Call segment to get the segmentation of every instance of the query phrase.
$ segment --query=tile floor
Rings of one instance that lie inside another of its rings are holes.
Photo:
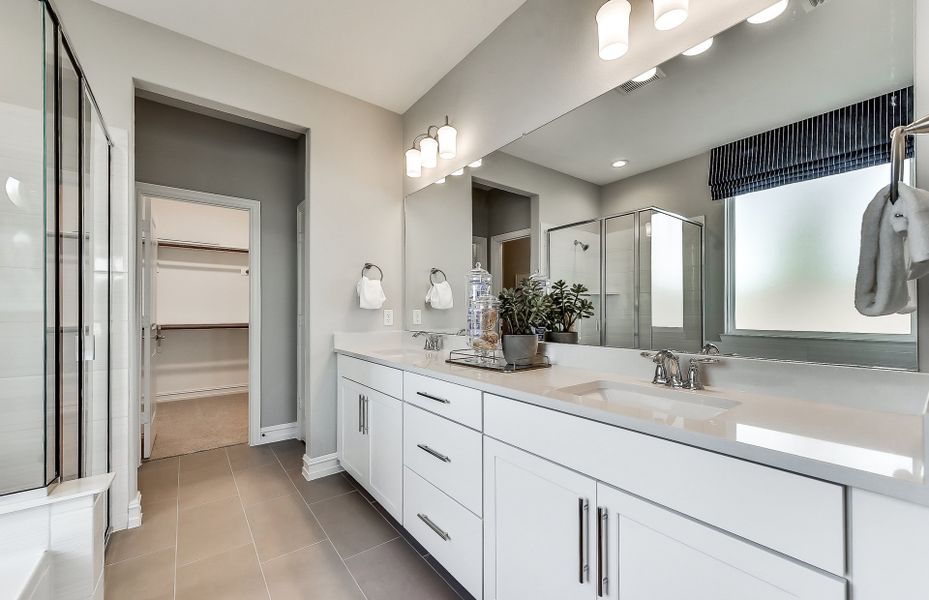
[[[304,445],[294,440],[258,447],[239,445],[145,463],[139,473],[143,505],[143,526],[113,534],[106,553],[105,590],[107,600],[249,600],[253,599],[360,600],[472,600],[470,596],[349,477],[341,473],[307,483],[301,474]]]
[[[158,403],[155,420],[152,459],[171,457],[248,442],[248,393],[217,396],[204,397]]]

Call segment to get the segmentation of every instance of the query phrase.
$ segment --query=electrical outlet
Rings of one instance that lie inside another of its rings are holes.
[[[413,325],[422,325],[422,310],[418,309],[412,310],[412,321]]]
[[[385,309],[383,312],[383,318],[384,326],[392,326],[394,322],[394,311],[391,309]]]

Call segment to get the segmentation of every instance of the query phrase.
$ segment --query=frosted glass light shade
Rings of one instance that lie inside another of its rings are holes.
[[[426,137],[421,140],[419,144],[422,158],[421,160],[423,168],[435,168],[437,165],[438,147],[438,143],[434,138]]]
[[[653,78],[657,75],[657,69],[658,68],[654,67],[633,78],[632,81],[639,83],[647,81]]]
[[[626,54],[629,48],[629,27],[631,6],[628,0],[608,0],[599,10],[596,16],[598,27],[599,55],[602,60],[615,60]]]
[[[748,18],[747,21],[753,24],[760,24],[768,22],[778,17],[785,11],[789,4],[789,0],[780,0],[767,8]]]
[[[444,177],[436,181],[436,184],[443,184],[446,182],[446,178]]]
[[[421,177],[422,171],[421,154],[419,150],[415,148],[411,148],[405,152],[406,160],[406,173],[408,177],[415,178]]]
[[[482,165],[482,159],[479,159],[467,165],[471,168],[480,168]]]
[[[696,56],[705,52],[711,48],[714,42],[714,38],[712,37],[703,42],[681,53],[685,56],[691,57],[692,56]]]
[[[438,148],[439,156],[444,159],[451,159],[456,156],[457,148],[457,129],[447,124],[438,129],[437,133],[438,143]]]
[[[452,176],[460,176],[464,174],[464,168],[461,168],[451,173]]]
[[[654,22],[656,29],[663,31],[671,30],[679,26],[685,22],[689,14],[689,0],[653,0],[654,12]]]

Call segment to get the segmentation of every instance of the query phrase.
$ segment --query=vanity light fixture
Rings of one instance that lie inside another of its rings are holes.
[[[626,54],[629,48],[629,34],[631,6],[628,0],[608,0],[598,11],[596,17],[598,28],[599,55],[602,60],[615,60]]]
[[[444,125],[438,128],[437,133],[439,156],[444,159],[451,159],[456,156],[457,146],[457,129],[451,126],[447,114],[446,121]]]
[[[671,30],[679,26],[685,22],[689,14],[689,0],[653,0],[654,12],[654,23],[657,30],[664,31]]]
[[[617,160],[612,163],[612,167],[616,168],[620,168],[624,167],[628,165],[628,161],[623,159],[619,159],[621,160]]]
[[[681,53],[684,55],[690,57],[699,55],[705,52],[711,48],[714,42],[714,38],[712,37]]]
[[[468,165],[469,167],[474,169],[479,168],[482,166],[482,159],[478,159]]]
[[[464,174],[464,168],[461,168],[451,173],[452,176],[460,176]]]
[[[438,141],[431,137],[425,137],[419,141],[422,166],[426,168],[434,168],[437,166],[438,156]]]
[[[752,24],[759,24],[766,23],[775,19],[785,12],[789,4],[789,0],[779,0],[767,8],[748,18],[747,21]]]
[[[638,83],[642,83],[656,77],[657,73],[657,67],[654,67],[633,78],[632,77],[632,81]]]
[[[419,149],[414,147],[407,150],[405,154],[406,158],[406,176],[413,178],[419,178],[422,174],[422,166],[421,153]]]
[[[446,178],[444,177],[434,182],[437,184],[443,184],[446,182]]]

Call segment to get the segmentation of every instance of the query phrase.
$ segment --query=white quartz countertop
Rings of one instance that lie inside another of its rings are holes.
[[[864,489],[929,506],[929,490],[925,469],[927,416],[923,414],[867,409],[858,403],[844,404],[841,398],[818,401],[707,387],[703,395],[739,402],[736,406],[710,419],[688,419],[653,408],[607,400],[598,396],[576,396],[560,389],[597,381],[610,381],[651,387],[651,368],[644,362],[637,366],[643,377],[635,378],[619,373],[555,365],[550,368],[512,373],[502,373],[445,363],[449,351],[427,352],[410,347],[387,346],[375,337],[368,341],[362,336],[337,336],[335,349],[338,353],[477,389],[493,394],[743,459],[853,487]],[[676,394],[695,394],[685,390],[672,390]]]

